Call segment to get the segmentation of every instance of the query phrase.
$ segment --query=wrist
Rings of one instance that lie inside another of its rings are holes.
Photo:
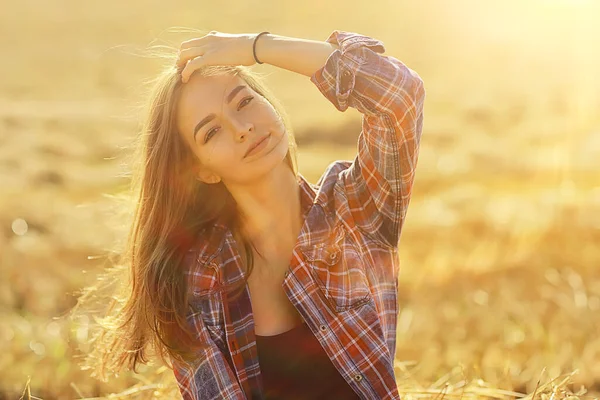
[[[252,48],[254,60],[256,64],[263,64],[265,60],[261,60],[261,59],[258,54],[258,42],[265,39],[266,36],[270,35],[270,32],[265,32],[257,33],[254,37]]]

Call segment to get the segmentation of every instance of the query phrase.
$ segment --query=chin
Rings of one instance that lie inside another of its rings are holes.
[[[259,180],[286,164],[285,160],[288,150],[286,142],[285,148],[280,142],[268,153],[266,153],[249,161],[240,163],[235,169],[230,167],[227,171],[231,178],[225,180],[229,182],[236,182],[239,184],[245,184]]]

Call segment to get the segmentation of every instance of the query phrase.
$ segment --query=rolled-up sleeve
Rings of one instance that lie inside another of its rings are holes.
[[[349,167],[340,172],[336,188],[346,198],[351,221],[362,230],[391,246],[397,247],[412,192],[423,122],[423,108],[425,93],[423,82],[419,75],[397,59],[383,54],[385,50],[384,44],[379,40],[355,33],[335,30],[326,41],[336,44],[338,48],[329,57],[323,67],[316,71],[310,79],[324,96],[340,111],[344,111],[349,107],[356,109],[362,114],[362,128],[359,135],[357,156]]]

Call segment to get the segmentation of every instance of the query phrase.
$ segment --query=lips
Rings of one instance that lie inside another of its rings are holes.
[[[244,156],[244,158],[247,157],[250,152],[264,141],[269,138],[269,134],[266,135],[252,143],[246,152]]]

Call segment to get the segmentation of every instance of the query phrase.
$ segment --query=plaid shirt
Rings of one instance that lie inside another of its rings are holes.
[[[291,262],[282,285],[289,299],[304,319],[341,375],[360,397],[366,399],[400,399],[394,374],[398,306],[398,245],[413,186],[423,119],[424,86],[419,75],[397,59],[383,54],[385,50],[382,42],[364,35],[336,30],[326,40],[339,46],[310,79],[324,96],[341,112],[352,106],[362,114],[362,129],[358,139],[358,153],[353,161],[340,160],[331,163],[316,184],[311,184],[299,173],[298,180],[301,190],[301,204],[305,219],[293,251]],[[218,286],[242,280],[243,272],[239,250],[230,230],[224,225],[218,223],[202,232],[200,244],[188,253],[192,312],[187,317],[199,338],[211,344],[210,348],[198,356],[203,362],[194,369],[174,362],[173,369],[183,399],[263,399],[263,393],[248,286],[237,301],[230,301]]]

